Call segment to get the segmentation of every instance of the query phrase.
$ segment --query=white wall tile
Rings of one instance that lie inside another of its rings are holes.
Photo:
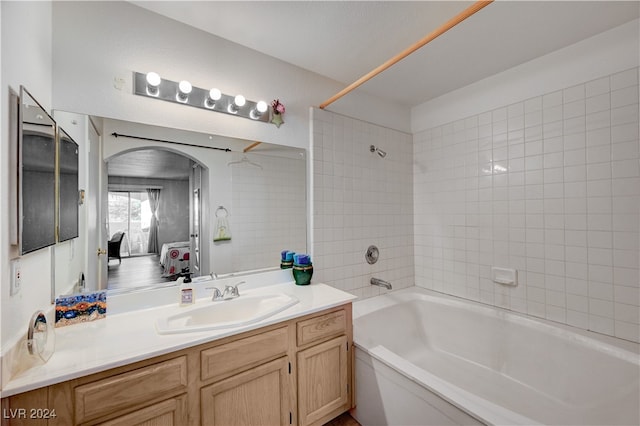
[[[569,134],[564,133],[563,142],[564,143],[563,147],[565,151],[569,151],[578,149],[585,148],[586,144],[586,134],[584,132],[580,132]]]
[[[637,123],[639,119],[639,114],[638,103],[630,105],[624,106],[617,108],[612,108],[609,122],[611,126],[615,126],[622,125],[630,123]]]
[[[605,77],[588,82],[585,85],[585,93],[587,97],[597,96],[604,93],[608,93],[610,90],[610,80],[609,75]]]
[[[619,160],[613,161],[611,165],[612,177],[617,178],[631,178],[640,176],[640,162],[636,159],[628,159],[624,160]]]
[[[415,271],[417,283],[426,287],[610,335],[638,341],[638,312],[640,308],[640,219],[640,148],[638,125],[638,75],[635,68],[520,102],[430,130],[424,140],[414,134],[414,155],[425,155],[426,168],[414,167],[415,237]],[[507,292],[490,281],[490,266],[503,262],[517,264],[522,278],[518,287]],[[475,141],[460,151],[455,143],[454,127],[461,127],[461,121],[464,125],[464,137]],[[437,149],[432,141],[434,134],[451,134]],[[473,223],[476,228],[465,230],[464,223]],[[468,149],[478,149],[478,155],[468,153]]]
[[[596,96],[590,97],[586,99],[585,108],[586,114],[589,114],[609,110],[611,107],[611,103],[610,96],[609,92],[607,92]]]
[[[312,151],[322,151],[322,167],[314,167],[314,213],[313,246],[315,271],[323,282],[351,292],[361,297],[370,297],[382,292],[368,283],[373,275],[391,282],[395,289],[415,285],[414,254],[413,199],[421,199],[421,194],[413,194],[412,137],[406,134],[332,113],[326,111],[324,122],[314,124],[314,128],[323,127],[323,137],[312,139]],[[478,120],[471,118],[419,134],[415,143],[416,155],[427,169],[432,170],[434,166],[440,166],[436,158],[443,158],[443,140],[459,138],[462,146],[467,137],[476,137],[476,132],[469,128]],[[374,265],[367,264],[363,256],[369,244],[378,245],[381,259]],[[388,152],[384,160],[368,151],[371,143]],[[449,155],[458,157],[461,150],[455,149]],[[447,162],[452,168],[457,163],[451,160]],[[461,171],[464,178],[464,167],[456,167]]]
[[[543,106],[543,108],[546,108],[562,104],[563,102],[563,92],[561,91],[555,91],[557,92],[550,93],[542,96]]]
[[[628,142],[613,143],[611,146],[611,160],[624,160],[638,158],[639,156],[638,152],[640,148],[639,144],[635,141],[626,141]]]
[[[638,341],[640,334],[640,325],[621,321],[615,321],[614,328],[615,326],[615,336],[624,339],[634,341]]]
[[[567,119],[584,115],[585,113],[585,100],[583,99],[563,104],[563,112],[562,116],[557,119],[560,119],[562,118]]]
[[[613,91],[631,86],[638,86],[638,68],[633,68],[616,74],[611,76],[611,90]]]
[[[611,108],[616,108],[630,105],[634,104],[638,104],[638,86],[636,85],[634,86],[629,86],[629,87],[617,90],[611,92]]]
[[[628,124],[617,125],[611,127],[610,136],[610,141],[614,143],[631,141],[634,142],[638,140],[639,134],[639,130],[638,126],[634,123],[626,123]]]

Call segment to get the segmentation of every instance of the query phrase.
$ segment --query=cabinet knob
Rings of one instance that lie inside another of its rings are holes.
[[[97,251],[97,256],[103,255],[107,254],[107,250],[105,249],[98,248]]]

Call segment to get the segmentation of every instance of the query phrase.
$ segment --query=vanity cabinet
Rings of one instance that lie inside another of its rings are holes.
[[[2,425],[110,425],[146,425],[226,425],[322,425],[352,407],[352,349],[351,303],[217,340],[157,357],[2,399],[3,416]],[[55,410],[55,417],[37,420],[8,415],[22,408],[36,408]]]

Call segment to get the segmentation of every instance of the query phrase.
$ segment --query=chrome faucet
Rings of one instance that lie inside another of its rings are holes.
[[[372,277],[369,284],[383,287],[390,290],[392,289],[392,284],[384,280],[378,278]]]
[[[206,289],[213,290],[212,298],[211,300],[213,301],[228,300],[236,298],[240,296],[238,286],[245,283],[245,281],[241,281],[233,285],[227,285],[222,292],[216,287],[206,287]]]

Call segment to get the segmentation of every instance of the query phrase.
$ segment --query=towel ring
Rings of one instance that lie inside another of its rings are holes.
[[[227,209],[222,206],[220,206],[216,209],[215,214],[216,218],[217,217],[222,217],[218,215],[219,212],[224,212],[224,216],[221,216],[223,217],[227,217],[229,214],[227,210]]]

